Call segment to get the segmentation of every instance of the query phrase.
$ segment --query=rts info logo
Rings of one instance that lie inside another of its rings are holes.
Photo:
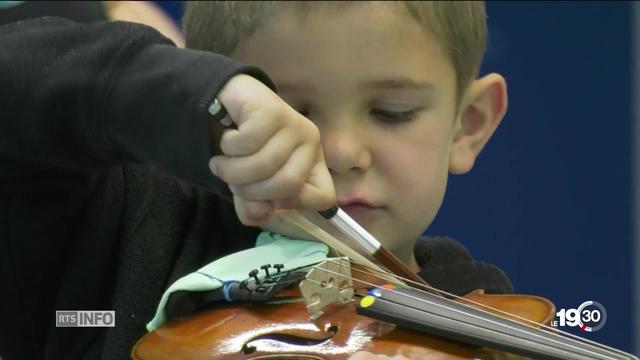
[[[581,332],[594,332],[600,330],[605,325],[607,318],[607,313],[605,308],[599,303],[595,301],[585,301],[576,309],[561,309],[555,315],[560,319],[551,322],[551,326],[558,327],[562,327],[566,326],[573,327],[579,327]]]

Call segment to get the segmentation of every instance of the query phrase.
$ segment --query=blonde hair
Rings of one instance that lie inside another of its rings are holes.
[[[453,66],[456,76],[456,98],[458,99],[471,81],[477,77],[486,47],[487,36],[485,6],[483,1],[398,1],[393,3],[401,6],[427,31],[431,34]],[[293,7],[302,17],[321,7],[336,7],[357,4],[362,2],[327,1],[190,1],[186,8],[184,19],[186,38],[186,46],[193,49],[204,50],[226,55],[230,55],[240,41],[254,33],[279,8],[284,6]]]

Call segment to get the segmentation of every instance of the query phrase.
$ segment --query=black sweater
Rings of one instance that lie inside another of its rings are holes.
[[[225,185],[208,171],[207,162],[214,151],[210,145],[207,106],[226,81],[235,74],[247,73],[275,88],[269,77],[258,69],[215,54],[175,48],[171,42],[149,27],[121,22],[84,24],[53,18],[43,18],[0,26],[0,236],[0,356],[3,360],[45,358],[124,359],[150,319],[164,290],[176,279],[224,255],[252,246],[260,229],[241,225],[235,215]],[[416,251],[424,279],[459,295],[479,287],[496,293],[512,291],[508,278],[494,266],[473,261],[464,248],[452,239],[419,240]],[[55,310],[116,310],[116,328],[55,328]]]

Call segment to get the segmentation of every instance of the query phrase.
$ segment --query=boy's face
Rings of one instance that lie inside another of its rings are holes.
[[[339,7],[316,12],[304,18],[289,9],[281,10],[253,35],[241,42],[231,56],[245,63],[257,65],[267,72],[277,84],[280,96],[292,106],[315,123],[320,131],[327,165],[332,175],[339,204],[387,247],[402,258],[412,257],[413,243],[430,224],[437,212],[445,192],[451,147],[456,129],[455,76],[453,68],[432,38],[409,16],[396,7],[378,3]]]

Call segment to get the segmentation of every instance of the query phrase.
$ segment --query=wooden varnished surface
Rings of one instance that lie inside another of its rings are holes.
[[[225,304],[190,318],[171,322],[146,335],[137,343],[132,352],[132,358],[136,360],[223,359],[348,359],[359,352],[391,356],[399,355],[412,359],[466,359],[487,358],[488,353],[479,348],[401,328],[356,314],[354,304],[338,304],[327,307],[324,314],[314,322],[310,321],[304,302],[298,301],[292,303],[248,305]],[[548,300],[533,296],[511,295],[484,295],[480,290],[465,296],[466,299],[492,306],[539,323],[548,323],[556,310]]]

